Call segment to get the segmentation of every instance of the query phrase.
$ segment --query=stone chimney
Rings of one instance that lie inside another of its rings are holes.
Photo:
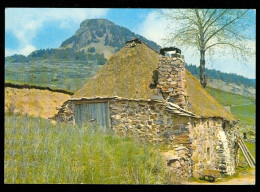
[[[178,104],[181,107],[185,109],[187,105],[186,100],[186,77],[184,62],[184,57],[185,56],[181,55],[181,50],[177,48],[171,47],[169,48],[165,48],[160,50],[160,54],[158,68],[158,83],[157,88],[159,93],[160,92],[165,100]]]

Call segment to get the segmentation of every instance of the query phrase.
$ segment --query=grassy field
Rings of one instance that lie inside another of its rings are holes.
[[[245,144],[249,150],[250,152],[253,156],[255,159],[255,144],[245,141],[244,140]]]
[[[112,134],[102,134],[97,131],[91,133],[87,127],[74,127],[61,123],[54,125],[48,120],[37,118],[5,115],[5,152],[4,163],[5,183],[86,183],[97,184],[101,183],[110,184],[162,184],[167,182],[167,175],[159,152],[151,146],[146,144],[141,144],[134,140],[127,138],[121,138]]]
[[[229,106],[233,115],[240,120],[240,124],[243,125],[250,125],[250,126],[254,125],[255,121],[255,100],[252,98],[239,95],[228,92],[221,90],[208,87],[206,89],[218,102],[224,106]]]
[[[98,70],[100,66],[95,64],[81,61],[70,61],[56,60],[54,61],[45,59],[47,60],[33,60],[29,62],[19,63],[5,62],[5,81],[7,82],[25,84],[33,84],[43,86],[47,86],[53,88],[66,89],[71,91],[75,91],[82,87],[86,82],[88,78],[94,76]]]

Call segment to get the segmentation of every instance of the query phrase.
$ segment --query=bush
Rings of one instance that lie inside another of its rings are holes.
[[[98,131],[92,131],[87,126],[77,127],[61,123],[54,125],[48,120],[38,118],[14,116],[5,115],[5,160],[4,165],[5,179],[5,183],[86,183],[97,184],[101,183],[110,184],[157,184],[165,183],[167,175],[159,152],[149,145],[145,144],[141,144],[130,138],[124,138],[111,134],[103,134]]]
[[[93,47],[90,48],[89,47],[87,51],[91,53],[94,53],[95,52],[95,48]]]

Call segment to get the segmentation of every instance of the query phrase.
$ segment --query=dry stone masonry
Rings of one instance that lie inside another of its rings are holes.
[[[165,100],[172,102],[177,104],[183,108],[186,108],[186,97],[187,95],[186,90],[185,69],[184,65],[184,61],[182,58],[176,57],[169,57],[160,55],[158,67],[159,76],[158,79],[158,83],[157,87],[162,94]]]
[[[65,122],[69,124],[74,124],[74,106],[72,102],[68,100],[69,101],[66,101],[59,109],[58,107],[59,111],[58,114],[57,114],[52,118],[51,119],[61,122]]]
[[[236,140],[236,130],[235,126],[232,131],[227,129],[223,130],[223,125],[228,124],[227,122],[220,118],[209,118],[207,119],[198,119],[193,121],[193,125],[190,130],[189,135],[192,140],[192,146],[193,152],[191,157],[193,166],[192,168],[194,177],[199,178],[203,176],[204,170],[219,170],[222,174],[226,174],[231,175],[235,173],[236,157],[237,153]]]
[[[134,101],[128,100],[122,101],[112,100],[109,107],[110,109],[111,122],[112,128],[118,135],[125,136],[133,136],[138,138],[142,140],[148,141],[152,143],[160,143],[168,145],[169,148],[173,147],[177,143],[182,143],[187,146],[191,144],[191,142],[188,137],[189,117],[181,116],[167,111],[165,106],[163,102],[147,101]]]

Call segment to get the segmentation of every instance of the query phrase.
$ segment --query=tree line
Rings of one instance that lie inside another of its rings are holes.
[[[75,49],[71,48],[68,48],[64,49],[43,49],[37,50],[33,52],[29,55],[27,57],[22,55],[17,55],[17,54],[12,56],[6,57],[5,60],[11,62],[29,62],[30,60],[39,59],[58,60],[69,60],[86,61],[90,61],[94,62],[99,65],[103,65],[106,61],[107,60],[104,56],[104,54],[96,53],[94,48],[89,48],[87,52],[83,50],[79,51],[75,51]]]
[[[250,87],[254,87],[255,89],[255,82],[253,79],[249,79],[240,75],[239,75],[232,73],[225,73],[218,70],[212,69],[207,69],[206,67],[206,73],[209,79],[218,79],[223,81],[227,83],[233,83],[239,85],[244,85],[246,88]],[[190,64],[191,65],[185,64],[185,68],[192,74],[198,78],[199,78],[200,74],[200,69],[198,66]]]

